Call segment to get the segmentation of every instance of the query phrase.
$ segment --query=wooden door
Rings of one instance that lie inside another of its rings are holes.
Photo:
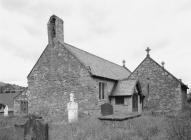
[[[132,99],[132,108],[133,112],[138,112],[138,94],[133,94]]]

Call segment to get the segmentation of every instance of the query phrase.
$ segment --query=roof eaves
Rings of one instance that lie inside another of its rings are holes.
[[[110,78],[97,75],[92,73],[91,76],[97,78],[99,78],[107,80],[116,81],[120,81],[118,79],[114,79]]]

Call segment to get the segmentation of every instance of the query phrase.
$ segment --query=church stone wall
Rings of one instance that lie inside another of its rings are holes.
[[[14,100],[14,115],[20,115],[21,114],[20,109],[20,102],[16,100]]]
[[[38,114],[48,119],[66,119],[67,112],[66,107],[69,100],[69,95],[72,91],[76,100],[75,100],[79,105],[79,113],[91,114],[100,114],[100,104],[104,102],[108,102],[108,99],[99,101],[99,86],[98,82],[100,81],[105,82],[107,86],[106,89],[107,96],[113,88],[114,82],[97,78],[93,78],[83,64],[79,63],[81,62],[65,48],[61,44],[56,41],[55,40],[53,44],[49,44],[36,64],[31,72],[28,77],[28,88],[30,92],[29,101],[29,112]]]
[[[133,73],[130,77],[131,79],[135,78],[139,77],[139,78],[143,93],[146,97],[144,100],[144,109],[147,109],[152,111],[163,112],[176,111],[181,109],[182,107],[182,99],[181,88],[179,82],[176,80],[168,73],[161,67],[148,56],[147,57],[139,66]],[[149,83],[149,88],[148,86]]]

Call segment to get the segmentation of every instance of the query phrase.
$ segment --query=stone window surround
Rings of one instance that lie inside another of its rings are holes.
[[[106,95],[105,96],[105,91],[106,83],[104,82],[98,82],[99,96],[99,100],[104,100]]]

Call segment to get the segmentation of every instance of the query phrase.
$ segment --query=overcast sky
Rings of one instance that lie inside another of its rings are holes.
[[[0,0],[0,77],[0,81],[27,86],[27,76],[47,44],[47,23],[51,15],[54,14],[58,16],[64,20],[64,38],[65,42],[121,65],[122,65],[122,59],[126,59],[126,65],[132,72],[146,56],[145,50],[148,45],[151,49],[151,57],[159,63],[164,60],[166,69],[169,71],[179,79],[182,79],[185,84],[191,85],[191,11],[191,0],[80,0],[14,0]]]

